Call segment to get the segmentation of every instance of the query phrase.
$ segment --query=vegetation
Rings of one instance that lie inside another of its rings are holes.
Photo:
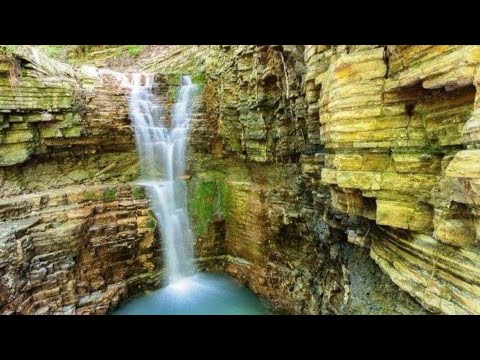
[[[132,197],[135,199],[141,199],[145,198],[145,192],[144,188],[140,186],[135,186],[137,187],[133,187],[132,192]]]
[[[225,183],[221,180],[211,180],[207,181],[202,181],[192,189],[192,196],[189,202],[190,213],[192,214],[193,220],[196,226],[197,235],[203,235],[207,232],[210,221],[215,217],[224,217],[227,215],[228,207],[228,189]]]
[[[149,211],[149,219],[146,224],[146,227],[152,230],[155,230],[157,226],[157,222],[155,217],[153,213],[154,212]]]
[[[146,45],[127,45],[127,51],[131,56],[136,57],[141,53],[145,46]]]
[[[105,189],[103,193],[103,200],[108,201],[112,201],[117,199],[116,189]]]
[[[84,193],[84,198],[89,201],[94,201],[98,200],[98,197],[96,193],[94,192],[93,192],[88,191]]]
[[[208,229],[208,225],[213,216],[215,212],[215,206],[217,191],[217,183],[213,181],[209,181],[200,183],[198,187],[194,190],[193,197],[190,201],[190,207],[193,218],[196,225],[196,230],[198,235],[202,235],[206,233]]]
[[[202,91],[205,85],[206,80],[205,76],[205,72],[197,72],[199,73],[194,73],[192,76],[192,80],[193,84],[197,85],[199,93],[201,91]]]
[[[63,45],[46,45],[42,47],[42,51],[48,56],[57,59],[61,57],[61,55],[65,54],[68,48],[67,46]]]
[[[0,47],[0,62],[3,61],[7,64],[9,75],[8,77],[9,83],[12,88],[16,86],[20,80],[21,76],[20,65],[19,61],[14,55],[15,51],[17,50],[18,46],[14,45],[4,46]]]

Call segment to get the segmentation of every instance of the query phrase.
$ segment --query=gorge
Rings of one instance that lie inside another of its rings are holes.
[[[480,123],[479,112],[480,46],[443,45],[293,45],[23,46],[1,45],[0,50],[0,314],[105,314],[113,312],[146,291],[166,296],[163,287],[195,272],[191,259],[201,273],[220,273],[209,280],[223,288],[226,274],[264,300],[274,312],[290,314],[480,314],[480,187]],[[265,312],[243,287],[237,295],[251,305],[254,313]],[[155,142],[157,157],[151,157]]]

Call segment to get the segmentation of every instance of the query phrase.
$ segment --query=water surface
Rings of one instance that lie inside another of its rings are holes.
[[[182,279],[161,289],[144,294],[124,304],[111,314],[118,315],[265,315],[270,313],[266,304],[247,288],[237,284],[229,277],[223,274],[200,273],[190,277]]]

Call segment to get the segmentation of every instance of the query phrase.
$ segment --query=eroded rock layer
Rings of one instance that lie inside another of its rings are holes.
[[[429,310],[445,313],[478,313],[478,285],[473,278],[465,282],[464,276],[470,275],[464,266],[476,268],[475,258],[479,252],[478,210],[475,190],[476,168],[479,161],[475,128],[477,103],[475,75],[480,61],[478,46],[396,46],[346,49],[330,59],[332,63],[325,73],[317,75],[315,82],[321,89],[319,96],[320,108],[321,138],[326,147],[325,166],[322,170],[322,182],[331,185],[332,207],[339,211],[367,218],[379,226],[380,235],[395,232],[395,236],[376,236],[371,252],[372,256],[399,286],[421,301]],[[439,267],[454,267],[458,269],[447,275]],[[315,48],[312,53],[319,54],[321,49]],[[421,258],[423,262],[415,262],[413,258]],[[409,232],[399,232],[394,229],[405,229]],[[306,62],[315,63],[311,56]],[[414,275],[419,270],[423,275]]]
[[[161,253],[155,234],[156,223],[150,212],[143,189],[131,183],[138,178],[138,165],[128,115],[128,94],[120,89],[114,75],[110,73],[99,73],[97,69],[86,67],[77,69],[52,60],[30,47],[3,48],[0,64],[0,313],[7,314],[105,314],[122,300],[146,288],[158,285]]]
[[[198,131],[199,136],[216,129],[210,147],[191,147],[191,212],[198,235],[197,253],[206,268],[223,270],[247,285],[257,293],[267,298],[279,312],[315,314],[324,313],[423,313],[422,309],[407,294],[401,294],[388,278],[372,271],[376,267],[362,248],[355,248],[347,239],[361,239],[367,224],[360,218],[349,218],[337,212],[330,205],[330,188],[319,179],[326,159],[320,137],[318,106],[311,108],[306,100],[304,46],[241,46],[229,47],[223,46],[209,49],[205,66],[206,72],[203,95],[205,114],[201,127],[193,127],[192,132]],[[346,237],[349,226],[357,230]],[[369,298],[376,298],[377,304],[373,305]]]
[[[304,313],[351,312],[354,303],[362,303],[351,290],[357,274],[366,272],[353,265],[355,255],[345,249],[346,243],[370,250],[370,256],[393,281],[430,311],[442,313],[478,313],[478,286],[470,271],[477,271],[479,228],[477,187],[479,158],[477,129],[479,46],[306,46],[236,46],[211,48],[206,69],[206,98],[217,116],[215,141],[210,150],[215,157],[244,159],[247,168],[253,167],[252,163],[275,163],[296,186],[278,179],[261,191],[263,180],[273,175],[256,166],[251,179],[245,182],[226,182],[223,186],[236,194],[223,220],[212,219],[211,237],[224,236],[225,270],[250,284],[252,288],[289,311]],[[297,244],[296,266],[280,265],[290,254],[288,242],[279,247],[274,261],[269,255],[276,238],[307,240],[317,238],[328,245],[305,248]],[[302,266],[310,269],[303,286],[298,286],[296,273]],[[284,281],[295,295],[292,302],[275,280]],[[266,270],[269,266],[284,269],[282,274]],[[395,297],[387,292],[383,293],[386,303]],[[326,293],[338,292],[332,299],[325,299]],[[328,253],[335,254],[326,264],[324,259]],[[385,288],[383,283],[376,283],[374,289]],[[386,304],[384,310],[391,313],[392,308]],[[258,280],[259,284],[251,284],[250,278]]]

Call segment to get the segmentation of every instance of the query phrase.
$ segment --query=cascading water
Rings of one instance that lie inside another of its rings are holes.
[[[135,133],[142,174],[142,182],[146,187],[155,215],[159,222],[162,238],[164,243],[167,274],[167,282],[171,284],[185,277],[191,276],[196,272],[193,259],[192,241],[193,237],[187,212],[186,185],[183,178],[185,170],[185,154],[189,125],[193,104],[193,97],[196,87],[188,76],[183,76],[177,100],[173,108],[170,125],[168,124],[162,110],[162,106],[153,93],[153,77],[135,73],[132,78],[130,109],[130,113]]]
[[[188,76],[183,77],[176,103],[173,107],[170,121],[165,117],[162,107],[153,90],[153,78],[145,74],[133,74],[130,82],[125,75],[113,71],[101,70],[99,76],[105,75],[114,77],[124,87],[130,88],[130,114],[135,134],[142,174],[141,183],[146,187],[151,206],[158,221],[163,242],[167,279],[167,286],[128,302],[114,313],[119,314],[264,314],[269,312],[262,302],[249,290],[234,283],[228,276],[217,274],[202,274],[197,273],[193,257],[193,237],[187,210],[186,183],[184,179],[186,150],[190,118],[192,113],[194,95],[196,87]]]

